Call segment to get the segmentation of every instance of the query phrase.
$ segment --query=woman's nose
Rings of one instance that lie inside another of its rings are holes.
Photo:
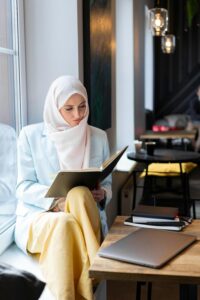
[[[80,117],[80,113],[78,109],[75,109],[75,110],[74,114],[75,118],[79,118]]]

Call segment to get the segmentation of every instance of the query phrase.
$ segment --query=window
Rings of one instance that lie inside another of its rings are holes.
[[[153,38],[149,24],[149,9],[146,5],[145,8],[145,109],[148,109],[152,111],[154,110],[153,97],[153,77],[154,79],[153,72]]]
[[[23,14],[22,6],[23,0],[0,0],[0,122],[11,126],[16,130],[17,134],[25,122],[23,116],[25,115],[23,111],[24,108],[23,101],[25,93],[23,91],[24,77],[24,62],[23,64],[24,53],[22,41]],[[0,177],[0,244],[3,245],[0,249],[0,254],[12,243],[14,230],[15,218],[16,218],[14,214],[16,201],[14,190],[16,185],[17,170],[16,163],[16,145],[15,132],[7,126],[1,124],[0,129],[1,150],[0,157],[0,167],[1,172]]]
[[[22,109],[23,97],[23,91],[22,84],[24,81],[22,77],[24,64],[23,63],[22,55],[24,51],[22,47],[22,34],[20,17],[22,14],[22,0],[0,0],[0,107],[1,105],[0,114],[0,122],[10,125],[15,128],[18,133],[24,121]],[[19,38],[21,35],[21,41]]]

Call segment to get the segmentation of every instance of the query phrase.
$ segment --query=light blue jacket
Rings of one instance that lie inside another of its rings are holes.
[[[43,123],[38,124],[30,125],[23,128],[18,139],[18,172],[17,195],[18,200],[17,217],[15,236],[15,240],[18,245],[25,253],[28,236],[28,230],[33,217],[38,213],[49,209],[54,198],[46,198],[44,197],[55,175],[60,169],[57,153],[54,145],[47,136]],[[110,155],[107,137],[104,131],[91,126],[91,145],[89,167],[100,167],[103,161],[107,159]],[[102,187],[106,188],[107,195],[106,206],[110,200],[112,195],[111,190],[111,175],[102,182]],[[99,210],[101,219],[102,227],[104,234],[107,232],[107,228],[106,215],[104,210]]]

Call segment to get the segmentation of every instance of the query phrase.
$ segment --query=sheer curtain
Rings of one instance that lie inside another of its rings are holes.
[[[23,43],[23,20],[19,20],[23,17],[23,0],[0,0],[0,108],[0,123],[4,123],[11,126],[16,129],[17,133],[21,129],[23,122],[23,116],[22,108],[24,92],[22,90],[25,86],[25,77],[24,70],[25,52]]]

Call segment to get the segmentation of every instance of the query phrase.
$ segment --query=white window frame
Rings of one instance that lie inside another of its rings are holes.
[[[13,104],[15,108],[15,129],[18,134],[23,126],[27,124],[27,116],[26,93],[26,82],[25,77],[26,79],[25,70],[25,54],[24,31],[24,17],[23,4],[23,0],[12,0],[12,23],[13,29],[12,27],[13,37],[13,49],[6,48],[0,47],[0,53],[14,56],[13,57],[13,65],[14,71],[13,69],[14,79],[14,102]]]
[[[153,51],[153,38],[150,26],[149,17],[149,10],[148,6],[145,6],[145,54],[144,52],[145,58],[145,109],[148,109],[152,111],[154,110],[154,101],[153,103],[154,94],[153,90],[154,84],[154,73],[153,66],[154,62]]]

